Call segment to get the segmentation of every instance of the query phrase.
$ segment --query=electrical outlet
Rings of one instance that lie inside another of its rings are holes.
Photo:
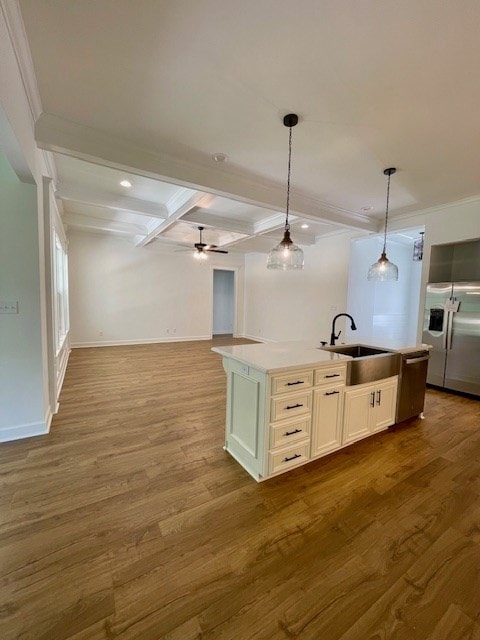
[[[174,328],[173,331],[174,334],[176,334],[176,328]]]
[[[99,336],[103,336],[103,331],[99,331]]]
[[[18,301],[0,301],[0,314],[18,314]]]
[[[170,333],[170,329],[168,327],[166,330],[167,335],[168,334]]]

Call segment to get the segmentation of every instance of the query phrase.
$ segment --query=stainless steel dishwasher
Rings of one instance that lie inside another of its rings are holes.
[[[399,380],[399,386],[396,416],[396,424],[415,416],[423,417],[424,402],[425,396],[428,361],[430,357],[428,350],[419,351],[402,355],[402,359]]]

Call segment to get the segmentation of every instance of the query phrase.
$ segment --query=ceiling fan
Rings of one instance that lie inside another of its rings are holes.
[[[206,252],[213,252],[217,253],[228,254],[228,251],[217,248],[217,245],[208,245],[202,241],[202,233],[204,229],[204,226],[199,226],[198,229],[200,233],[200,238],[198,242],[194,244],[195,250],[194,257],[198,259],[206,259],[207,257]]]

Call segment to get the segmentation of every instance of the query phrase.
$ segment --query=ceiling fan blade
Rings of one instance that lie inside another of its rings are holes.
[[[206,251],[219,253],[228,254],[228,251],[219,249],[208,249],[207,247]]]

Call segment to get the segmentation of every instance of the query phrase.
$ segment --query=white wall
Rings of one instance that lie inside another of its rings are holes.
[[[71,346],[126,344],[179,340],[210,339],[212,331],[213,266],[236,268],[238,286],[237,325],[239,334],[243,333],[243,286],[244,264],[243,255],[209,255],[208,261],[196,261],[190,253],[163,252],[154,243],[142,248],[136,247],[126,240],[109,236],[80,233],[69,231],[70,306],[71,318]]]
[[[329,340],[332,319],[335,314],[346,311],[349,256],[352,233],[345,232],[320,239],[315,246],[303,247],[305,255],[305,268],[300,271],[279,271],[266,269],[266,254],[250,254],[246,256],[246,280],[245,297],[246,301],[245,332],[249,337],[272,341],[309,339],[316,340]],[[343,321],[336,326],[343,329]]]
[[[20,182],[4,156],[0,152],[0,190],[1,194],[0,215],[0,300],[18,302],[18,314],[0,314],[0,441],[45,432],[45,411],[43,390],[41,329],[40,324],[40,284],[38,270],[38,257],[37,195],[35,186]]]
[[[383,237],[376,236],[352,241],[348,293],[348,310],[354,317],[357,327],[356,334],[347,329],[347,336],[354,340],[356,336],[367,339],[396,339],[410,343],[415,343],[416,339],[418,310],[422,265],[420,261],[413,261],[413,241],[409,243],[396,241],[390,238],[387,241],[387,256],[399,269],[399,281],[374,282],[367,279],[368,268],[380,257],[383,245]]]
[[[3,291],[1,295],[20,302],[20,313],[16,320],[2,318],[2,364],[7,367],[6,385],[9,391],[8,395],[2,394],[1,403],[2,414],[0,440],[7,440],[48,432],[52,411],[49,400],[46,313],[43,226],[43,194],[42,175],[50,175],[44,155],[37,149],[34,137],[34,121],[41,111],[33,72],[27,49],[18,49],[19,22],[7,24],[7,15],[14,19],[19,16],[17,3],[3,3],[0,13],[0,103],[2,128],[8,126],[10,131],[8,137],[15,145],[15,154],[25,168],[22,178],[36,183],[36,189],[21,184],[22,195],[10,196],[9,206],[2,193],[0,204],[0,218],[2,226],[2,254],[4,243],[7,248],[2,263],[0,287]],[[26,188],[37,198],[32,207],[20,204]],[[18,207],[20,212],[18,220],[12,219],[12,211]],[[12,370],[12,378],[8,380],[8,369]],[[10,153],[11,147],[1,150]],[[14,246],[19,247],[16,252],[11,251]],[[30,346],[26,351],[24,345]]]

